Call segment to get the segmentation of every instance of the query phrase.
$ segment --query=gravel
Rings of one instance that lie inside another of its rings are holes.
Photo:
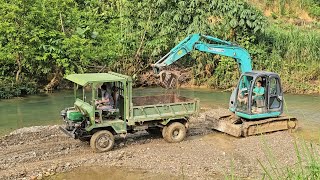
[[[184,177],[187,179],[224,179],[226,175],[231,173],[240,178],[251,179],[262,178],[263,172],[258,162],[259,159],[263,165],[268,165],[268,159],[266,155],[274,157],[280,167],[290,166],[297,162],[294,145],[295,138],[289,133],[284,131],[260,136],[254,136],[246,138],[235,138],[212,130],[209,123],[204,120],[205,114],[215,115],[227,112],[225,109],[212,109],[210,110],[202,110],[198,117],[193,117],[190,121],[190,128],[186,140],[180,143],[166,143],[160,136],[151,136],[144,131],[128,136],[125,140],[117,136],[115,148],[112,151],[104,153],[94,153],[87,142],[82,142],[68,137],[58,130],[58,126],[37,126],[26,128],[18,129],[7,135],[0,138],[0,179],[40,179],[64,172],[72,171],[75,168],[82,166],[124,167],[131,169],[142,169],[152,173],[168,174],[174,176]]]

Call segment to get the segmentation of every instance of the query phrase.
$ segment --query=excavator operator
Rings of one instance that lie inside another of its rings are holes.
[[[255,113],[257,112],[257,108],[263,107],[264,105],[264,98],[265,90],[263,86],[262,88],[262,81],[260,80],[256,82],[256,85],[253,90],[254,95],[252,99],[253,99],[253,103],[255,107],[254,106],[253,112]]]

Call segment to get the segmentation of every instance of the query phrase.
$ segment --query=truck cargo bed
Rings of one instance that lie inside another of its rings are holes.
[[[199,106],[199,100],[195,99],[191,99],[173,94],[166,94],[168,95],[151,96],[133,97],[132,101],[133,105],[132,112],[132,119],[135,121],[144,121],[160,119],[181,118],[189,116],[198,112]]]
[[[193,101],[193,99],[190,99],[185,97],[179,96],[175,94],[166,94],[166,95],[148,96],[141,96],[133,97],[132,100],[134,106],[138,106],[153,105],[160,104],[177,103],[182,102]]]

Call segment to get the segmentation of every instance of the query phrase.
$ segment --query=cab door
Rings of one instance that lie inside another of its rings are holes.
[[[230,105],[231,108],[231,105],[235,104],[235,111],[237,112],[241,112],[246,114],[250,114],[249,109],[250,106],[249,105],[250,99],[249,99],[251,92],[250,90],[252,85],[253,77],[248,75],[242,75],[238,83],[236,91],[234,91],[233,95],[231,96]]]
[[[268,111],[271,112],[278,112],[282,113],[283,111],[283,93],[279,76],[275,75],[271,75],[270,77],[269,75],[268,92]]]

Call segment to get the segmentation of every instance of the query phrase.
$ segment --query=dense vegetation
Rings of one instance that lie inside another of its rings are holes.
[[[0,0],[0,98],[8,98],[21,95],[34,93],[40,88],[49,90],[56,87],[65,74],[99,71],[101,67],[106,66],[105,70],[112,70],[131,75],[137,76],[150,69],[149,64],[154,62],[169,51],[175,44],[191,33],[200,33],[214,36],[234,42],[248,49],[253,59],[254,69],[278,72],[282,77],[286,91],[298,93],[320,93],[319,81],[320,77],[320,51],[319,12],[320,4],[312,0],[297,0],[293,1],[281,0],[265,0],[266,2],[256,7],[254,1],[212,0],[213,1],[195,0],[186,1],[180,0],[134,0],[130,1],[120,0],[94,1],[76,0]],[[195,85],[205,85],[215,88],[229,88],[235,85],[239,75],[237,65],[232,59],[195,52],[178,63],[182,67],[189,67],[193,77],[191,82]],[[301,19],[285,6],[291,7],[292,3],[309,13],[311,20],[297,25],[296,20]],[[273,10],[269,18],[264,15],[266,8]],[[289,18],[294,19],[292,24],[285,22]]]

